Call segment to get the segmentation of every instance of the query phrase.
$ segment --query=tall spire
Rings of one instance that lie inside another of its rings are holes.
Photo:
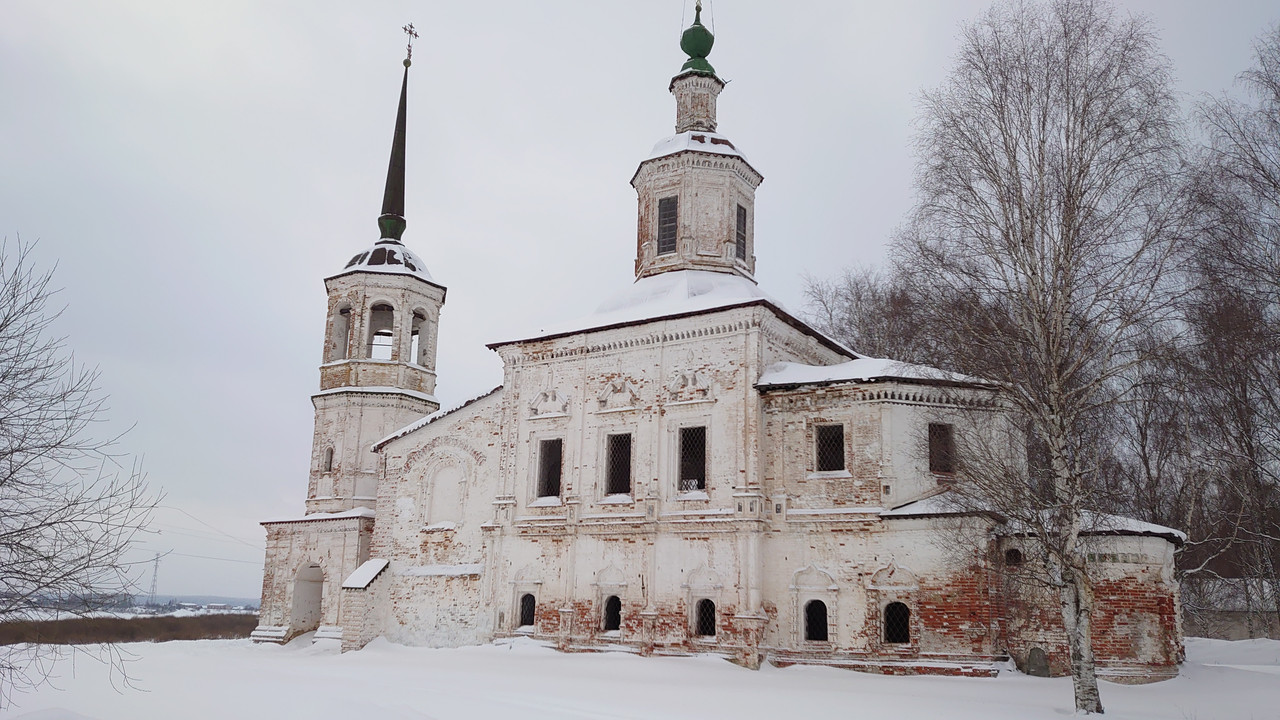
[[[382,213],[378,220],[382,240],[399,243],[406,227],[404,216],[405,158],[406,113],[407,95],[407,74],[411,63],[412,41],[418,36],[411,22],[403,28],[410,40],[404,64],[404,73],[382,206]]]

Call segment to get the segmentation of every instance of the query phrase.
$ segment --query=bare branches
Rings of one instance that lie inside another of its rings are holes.
[[[125,555],[147,524],[156,501],[147,490],[140,466],[121,466],[114,437],[100,438],[92,432],[105,410],[105,397],[97,388],[98,371],[78,364],[60,339],[48,333],[60,311],[51,308],[51,272],[41,273],[33,268],[29,244],[0,244],[0,615],[13,620],[54,604],[66,612],[95,610],[103,601],[131,591],[133,584]],[[5,653],[0,660],[0,705],[11,701],[13,692],[38,685],[46,678],[45,648],[27,647]],[[107,651],[105,657],[118,658],[118,654]]]

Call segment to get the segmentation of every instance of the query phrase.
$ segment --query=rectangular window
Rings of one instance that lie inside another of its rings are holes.
[[[840,471],[845,469],[845,452],[843,432],[843,425],[821,425],[815,427],[816,470],[820,472]]]
[[[674,196],[660,199],[658,206],[658,220],[657,251],[659,255],[672,253],[676,252],[678,220],[678,197]]]
[[[606,495],[631,494],[632,476],[632,434],[615,434],[607,436],[606,461]]]
[[[559,497],[561,490],[562,464],[563,454],[563,440],[558,438],[539,441],[539,469],[537,493],[538,497]]]
[[[743,206],[738,204],[737,208],[735,241],[736,251],[736,256],[738,259],[745,260],[747,256],[747,209]]]
[[[930,423],[928,427],[929,457],[930,472],[937,473],[950,474],[955,472],[955,451],[953,426],[949,424]]]
[[[706,489],[706,427],[702,426],[681,428],[679,435],[679,490],[683,492]]]

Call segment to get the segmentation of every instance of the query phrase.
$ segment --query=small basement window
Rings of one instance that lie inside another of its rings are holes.
[[[706,489],[706,426],[700,426],[679,428],[679,488],[680,492],[686,492]]]
[[[625,494],[630,494],[632,489],[632,434],[615,434],[607,436],[606,459],[606,494],[610,495]]]
[[[703,599],[698,601],[696,607],[695,630],[695,636],[702,637],[714,637],[716,634],[716,610],[715,603],[709,599]]]
[[[846,469],[843,425],[820,425],[815,427],[816,470],[820,472],[841,471]]]
[[[673,196],[659,199],[658,206],[657,243],[657,254],[662,255],[676,252],[677,246],[678,218],[678,197]]]
[[[561,484],[563,460],[563,439],[557,438],[539,441],[539,456],[537,497],[559,497],[561,490]]]
[[[951,474],[955,472],[955,450],[953,426],[949,424],[935,423],[929,423],[928,428],[929,460],[929,468],[932,473]]]
[[[888,644],[903,644],[910,643],[910,610],[906,605],[900,602],[891,602],[884,609],[884,642]]]
[[[805,605],[805,640],[810,641],[820,641],[824,642],[828,640],[828,616],[826,604],[820,600],[812,600]]]

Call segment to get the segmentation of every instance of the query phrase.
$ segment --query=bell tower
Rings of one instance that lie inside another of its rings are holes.
[[[638,231],[635,270],[637,279],[676,270],[701,270],[736,274],[754,280],[754,194],[763,179],[728,138],[717,133],[716,100],[725,86],[707,59],[714,43],[714,36],[701,22],[701,1],[697,2],[694,22],[682,35],[680,47],[689,57],[668,87],[676,99],[676,134],[659,142],[637,170],[631,182],[638,195]]]
[[[328,302],[323,358],[320,368],[320,391],[311,397],[316,411],[312,459],[306,513],[344,511],[374,505],[378,470],[372,444],[395,430],[437,410],[440,405],[434,397],[437,331],[440,312],[445,300],[446,288],[434,281],[423,262],[404,246],[405,132],[408,70],[411,64],[411,55],[406,60],[381,213],[377,220],[381,238],[369,248],[353,256],[343,269],[325,279]]]

